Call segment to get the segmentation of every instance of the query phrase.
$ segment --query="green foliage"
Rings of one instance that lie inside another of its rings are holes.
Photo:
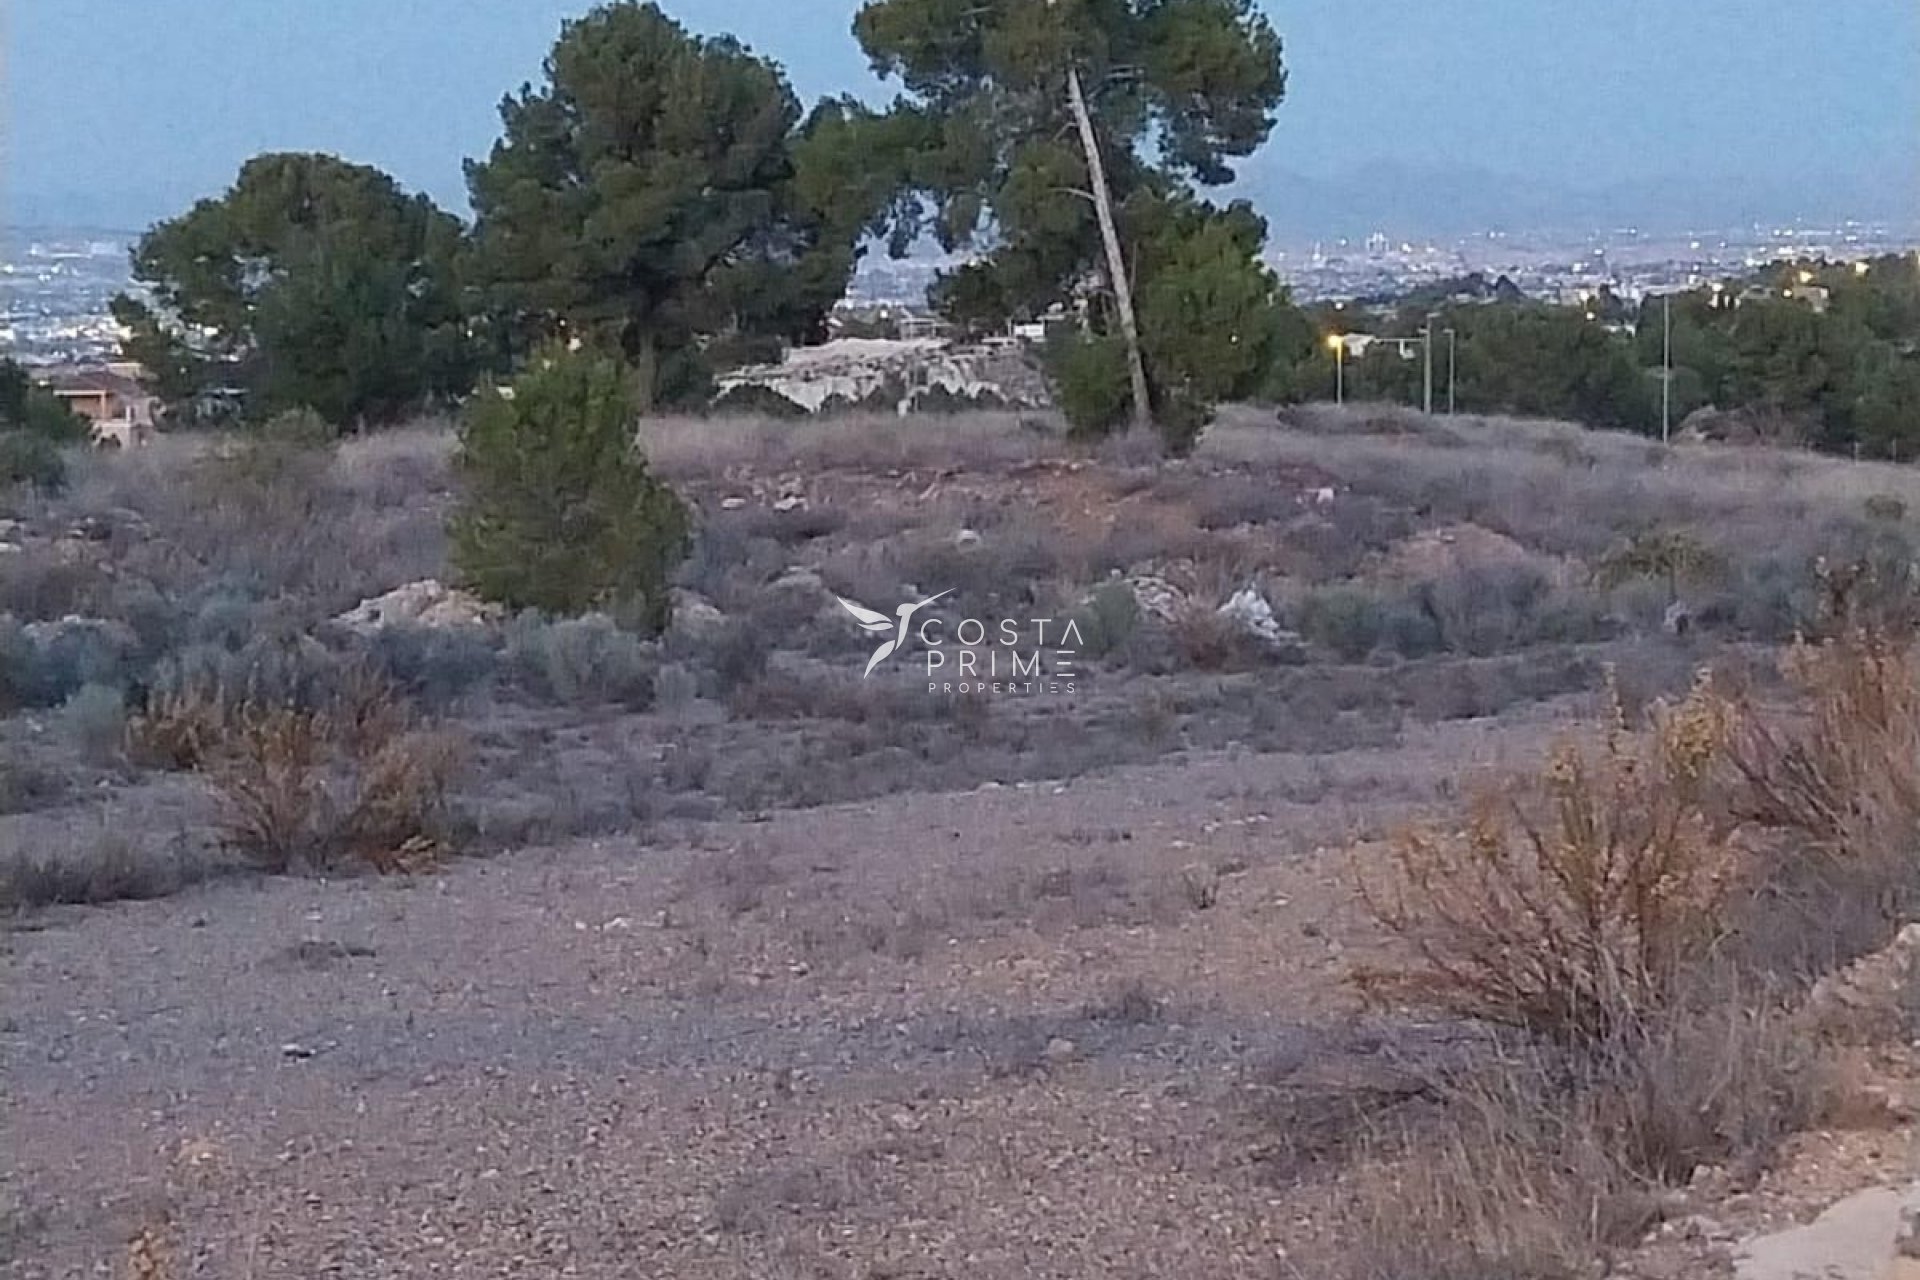
[[[1135,227],[1139,322],[1156,398],[1156,418],[1171,453],[1189,452],[1219,401],[1253,396],[1267,379],[1281,338],[1282,306],[1278,281],[1258,259],[1266,225],[1244,201],[1219,211],[1192,201],[1172,202],[1150,198],[1129,203],[1128,222]]]
[[[0,432],[25,432],[57,445],[81,443],[88,439],[89,429],[85,420],[74,414],[55,396],[35,386],[22,366],[8,358],[0,357]]]
[[[57,490],[65,484],[66,472],[60,447],[86,441],[90,430],[85,420],[69,411],[58,398],[34,385],[23,367],[11,359],[0,357],[0,491],[21,483],[45,490]]]
[[[46,491],[58,491],[64,487],[67,476],[65,464],[58,447],[41,435],[20,431],[0,431],[0,491],[22,483]]]
[[[1138,630],[1142,612],[1133,588],[1123,581],[1106,582],[1094,589],[1075,615],[1075,621],[1083,638],[1082,651],[1092,658],[1103,659],[1113,656],[1125,648]]]
[[[1123,426],[1128,419],[1129,405],[1125,347],[1120,337],[1060,329],[1050,338],[1045,354],[1046,369],[1053,386],[1054,398],[1075,437],[1087,438],[1101,437]]]
[[[536,356],[510,392],[482,391],[469,407],[457,462],[467,490],[450,527],[454,565],[479,595],[512,607],[561,614],[603,611],[640,630],[659,631],[670,620],[669,574],[689,550],[689,515],[677,495],[651,474],[635,443],[636,403],[630,372],[610,358],[553,348]]]
[[[1279,38],[1251,0],[1085,0],[1045,5],[1009,0],[960,5],[941,0],[870,0],[855,17],[855,32],[878,74],[900,78],[908,93],[892,112],[903,183],[923,199],[894,202],[885,213],[899,241],[927,226],[951,250],[991,231],[991,250],[941,279],[933,296],[950,320],[979,331],[1091,294],[1088,340],[1056,350],[1052,364],[1069,377],[1057,390],[1078,430],[1099,432],[1114,424],[1088,375],[1110,366],[1105,339],[1119,332],[1092,200],[1090,170],[1071,115],[1067,76],[1073,71],[1085,86],[1123,241],[1140,293],[1139,320],[1156,415],[1173,449],[1187,448],[1221,396],[1252,393],[1271,366],[1273,280],[1254,260],[1265,228],[1245,207],[1217,211],[1192,198],[1189,184],[1220,185],[1233,180],[1232,160],[1251,154],[1267,137],[1286,86]],[[1240,338],[1219,351],[1206,348],[1209,331]]]
[[[705,340],[717,336],[795,340],[816,334],[852,272],[856,240],[876,196],[859,158],[867,117],[852,103],[827,103],[801,128],[799,104],[779,68],[729,38],[690,35],[655,5],[620,0],[565,24],[546,64],[545,81],[503,101],[503,136],[485,160],[469,162],[467,174],[476,216],[474,269],[491,333],[517,351],[554,338],[580,338],[634,364],[641,407],[697,397],[706,387]]]
[[[1670,422],[1675,427],[1699,408],[1743,411],[1742,434],[1770,437],[1784,430],[1817,447],[1899,459],[1920,456],[1920,263],[1902,254],[1853,264],[1780,263],[1747,277],[1644,302],[1635,313],[1607,293],[1578,306],[1556,306],[1518,296],[1504,280],[1490,287],[1473,276],[1419,290],[1400,299],[1397,314],[1382,317],[1376,308],[1317,309],[1311,320],[1322,334],[1355,330],[1408,340],[1409,360],[1391,344],[1380,344],[1346,368],[1348,398],[1420,403],[1424,369],[1417,344],[1427,323],[1433,326],[1436,401],[1445,393],[1449,328],[1457,336],[1456,403],[1461,411],[1527,414],[1650,433],[1660,430],[1665,363],[1671,350]],[[1273,399],[1332,394],[1333,362],[1324,350],[1285,338],[1265,389]]]
[[[338,425],[394,421],[432,400],[464,392],[472,382],[473,357],[462,314],[458,267],[462,238],[460,223],[421,195],[408,195],[385,173],[322,154],[267,154],[246,162],[231,190],[149,230],[134,251],[134,275],[152,293],[152,304],[125,295],[115,300],[114,315],[130,331],[124,353],[152,370],[159,393],[184,417],[215,388],[238,388],[256,419],[304,404]]]

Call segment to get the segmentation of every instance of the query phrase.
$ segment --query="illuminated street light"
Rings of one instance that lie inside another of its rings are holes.
[[[1327,345],[1334,354],[1336,361],[1336,405],[1344,405],[1344,361],[1345,345],[1344,336],[1339,334],[1329,334],[1326,340]]]

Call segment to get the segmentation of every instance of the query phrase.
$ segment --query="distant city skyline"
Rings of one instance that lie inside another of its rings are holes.
[[[1909,0],[1865,0],[1782,19],[1779,6],[1758,0],[1617,0],[1605,6],[1545,6],[1525,0],[1463,0],[1366,7],[1326,0],[1265,4],[1286,42],[1291,89],[1269,148],[1243,168],[1244,187],[1283,233],[1348,233],[1375,222],[1412,232],[1442,233],[1491,221],[1637,220],[1672,225],[1794,216],[1920,219],[1920,7]],[[195,5],[120,0],[0,0],[5,85],[0,90],[0,220],[136,229],[224,189],[246,157],[267,150],[324,150],[379,167],[464,215],[463,159],[484,154],[496,135],[498,99],[533,78],[563,19],[586,11],[586,0],[334,0],[325,6],[254,0]],[[663,7],[696,31],[728,31],[785,66],[803,100],[846,91],[880,102],[892,92],[868,70],[849,30],[855,0],[797,0],[772,17],[757,0],[667,0]]]

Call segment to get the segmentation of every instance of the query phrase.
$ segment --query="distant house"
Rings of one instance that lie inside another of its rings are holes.
[[[39,375],[40,383],[71,410],[91,423],[96,443],[129,446],[146,442],[154,429],[158,398],[146,388],[144,371],[139,365],[115,362],[104,366],[79,366],[46,370]]]

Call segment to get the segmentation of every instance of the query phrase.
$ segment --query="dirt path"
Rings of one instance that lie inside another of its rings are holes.
[[[1363,940],[1340,859],[1323,849],[1431,800],[1441,778],[1530,749],[1551,715],[1530,724],[1463,722],[1419,733],[1399,750],[1307,758],[1220,755],[1060,784],[907,797],[702,828],[674,848],[610,840],[463,864],[423,881],[225,882],[167,901],[44,916],[11,935],[0,1030],[10,1168],[0,1180],[0,1260],[19,1276],[81,1275],[118,1265],[143,1229],[173,1276],[1022,1276],[1279,1275],[1306,1228],[1252,1157],[1263,1141],[1243,1099],[1249,1077],[1271,1064],[1352,1051],[1343,974]]]

